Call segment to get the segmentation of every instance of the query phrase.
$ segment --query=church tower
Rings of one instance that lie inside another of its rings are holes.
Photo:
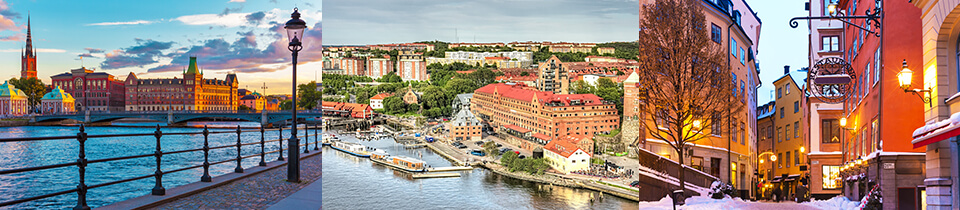
[[[36,61],[36,54],[33,48],[32,41],[30,23],[30,18],[28,14],[28,24],[26,42],[25,50],[22,54],[21,65],[22,66],[21,73],[21,79],[32,78],[37,78]]]

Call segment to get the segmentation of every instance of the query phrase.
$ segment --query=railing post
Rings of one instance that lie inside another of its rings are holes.
[[[319,150],[319,141],[320,135],[318,134],[319,126],[320,125],[315,125],[315,139],[314,146],[315,146],[314,150]]]
[[[208,160],[209,158],[209,148],[208,139],[209,131],[206,124],[204,126],[203,134],[204,138],[204,148],[203,146],[204,154],[204,164],[203,162],[204,173],[202,177],[201,178],[201,182],[211,182],[212,178],[209,173],[209,167],[210,165]]]
[[[284,161],[283,152],[283,145],[282,128],[282,124],[279,128],[278,135],[279,133],[278,141],[279,149],[278,161]]]
[[[236,173],[243,173],[243,169],[241,165],[242,158],[241,157],[241,130],[240,125],[237,125],[237,131],[236,129],[237,137],[237,142],[236,146],[237,150],[237,155],[236,162],[237,162],[235,170]]]
[[[307,129],[308,128],[308,124],[305,124],[304,133],[305,134],[304,141],[304,154],[308,154],[309,152],[309,133]]]
[[[265,157],[265,139],[264,135],[265,131],[263,127],[263,126],[260,127],[261,139],[260,143],[261,145],[261,157],[260,161],[259,166],[266,166]]]
[[[87,204],[86,197],[87,191],[87,187],[85,184],[85,168],[87,164],[87,160],[85,157],[85,142],[87,138],[87,134],[85,133],[85,129],[83,125],[80,125],[79,132],[77,135],[77,137],[79,144],[79,157],[77,161],[79,172],[78,197],[77,205],[72,209],[77,210],[89,210],[90,208]]]
[[[152,190],[152,195],[165,195],[165,189],[162,185],[162,176],[163,174],[161,170],[161,157],[162,155],[160,141],[162,134],[160,130],[160,126],[158,124],[154,135],[156,139],[156,146],[155,157],[156,161],[155,182],[155,186]]]

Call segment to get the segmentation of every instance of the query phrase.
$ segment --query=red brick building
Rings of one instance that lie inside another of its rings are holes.
[[[530,135],[540,134],[550,138],[556,138],[571,135],[588,135],[606,133],[618,128],[620,124],[620,117],[614,104],[592,94],[557,94],[547,91],[526,90],[522,84],[511,85],[498,83],[481,87],[474,92],[470,110],[491,126],[498,129],[503,129],[503,126],[511,125],[530,130]]]
[[[123,83],[112,75],[104,72],[94,72],[93,69],[82,68],[78,69],[74,69],[69,72],[51,76],[52,86],[56,87],[58,86],[75,97],[76,111],[123,111],[125,102],[123,97],[125,94]]]
[[[367,59],[366,75],[370,77],[375,79],[380,78],[390,73],[390,72],[394,72],[394,65],[389,55],[385,55],[382,57],[371,57]]]
[[[30,21],[28,16],[28,24],[26,41],[25,50],[22,54],[21,63],[22,67],[21,68],[21,79],[32,78],[37,78],[36,59],[36,53],[33,48],[32,43],[32,38],[31,34]]]
[[[191,57],[188,68],[184,73],[183,78],[141,79],[131,72],[124,82],[126,90],[125,105],[125,110],[132,111],[192,110],[207,110],[220,111],[237,110],[240,102],[238,92],[238,81],[235,74],[228,74],[224,80],[214,79],[204,79],[202,74],[197,65],[196,57]]]

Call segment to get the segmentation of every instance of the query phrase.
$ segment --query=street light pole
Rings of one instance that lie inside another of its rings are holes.
[[[297,136],[297,61],[298,53],[302,48],[301,40],[304,29],[306,29],[306,23],[300,19],[300,14],[296,7],[291,15],[291,19],[285,24],[285,28],[288,34],[289,42],[288,48],[292,53],[292,106],[292,120],[291,137],[288,141],[288,151],[289,155],[288,166],[288,182],[300,182],[299,159],[299,142]]]

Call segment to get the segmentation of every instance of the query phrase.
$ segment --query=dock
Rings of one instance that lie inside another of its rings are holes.
[[[471,170],[475,169],[473,167],[459,166],[453,166],[449,167],[445,167],[429,168],[426,170],[429,172],[436,172],[455,171],[460,171]]]
[[[420,174],[414,174],[413,173],[412,178],[416,179],[433,178],[438,178],[457,177],[461,177],[460,173],[422,173]]]
[[[404,145],[405,150],[406,149],[411,149],[423,147],[426,147],[426,144],[424,143],[419,143],[421,144],[418,144]]]

